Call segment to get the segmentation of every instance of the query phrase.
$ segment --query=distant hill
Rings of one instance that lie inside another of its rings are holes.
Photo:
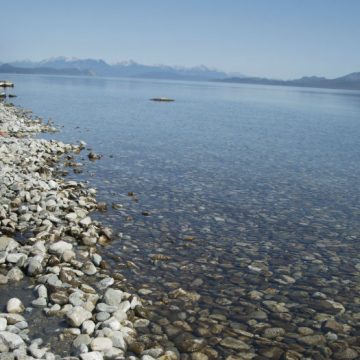
[[[326,79],[328,78],[314,76],[308,77],[303,77],[299,79],[289,80],[280,80],[263,78],[253,77],[230,77],[219,80],[214,80],[217,81],[231,83],[253,84],[266,85],[290,86],[305,87],[327,88],[334,89],[360,90],[360,72],[356,72],[344,76],[332,79]]]
[[[46,67],[38,67],[26,68],[15,66],[8,64],[0,64],[0,73],[17,74],[32,74],[55,75],[68,75],[79,76],[92,75],[89,70],[80,70],[75,68],[61,69],[57,69]]]
[[[103,60],[89,59],[82,59],[62,57],[56,57],[37,62],[29,61],[30,60],[12,62],[10,65],[22,68],[31,69],[41,67],[51,68],[59,70],[72,69],[76,69],[82,71],[89,71],[92,75],[114,77],[132,77],[143,78],[166,79],[193,80],[209,80],[220,79],[228,76],[225,72],[219,71],[215,69],[211,69],[205,66],[199,66],[190,68],[182,67],[175,67],[163,65],[146,65],[140,64],[134,61],[125,61],[110,65]]]
[[[285,86],[310,87],[336,89],[360,90],[360,72],[355,72],[338,78],[330,79],[314,76],[308,76],[292,80],[283,80],[255,77],[248,77],[241,74],[230,74],[216,69],[212,69],[203,65],[194,67],[184,67],[161,65],[148,65],[140,64],[132,60],[110,64],[101,59],[82,59],[65,57],[61,56],[38,61],[22,60],[0,65],[0,73],[37,74],[66,75],[76,75],[139,78],[159,79],[215,81],[220,82],[250,84]]]

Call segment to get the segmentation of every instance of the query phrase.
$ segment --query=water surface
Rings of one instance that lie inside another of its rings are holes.
[[[352,327],[348,337],[356,334],[356,321],[359,311],[360,254],[359,249],[360,217],[360,92],[350,91],[190,82],[143,80],[8,75],[9,80],[15,81],[16,103],[45,118],[53,118],[58,126],[63,126],[59,134],[46,136],[70,142],[83,140],[95,151],[103,155],[102,160],[90,163],[83,153],[84,173],[72,177],[88,180],[98,189],[98,198],[116,206],[104,215],[98,214],[99,219],[112,225],[119,234],[110,246],[103,250],[112,266],[123,271],[129,287],[151,301],[158,320],[165,316],[171,322],[185,318],[195,336],[204,336],[222,359],[236,351],[219,345],[217,339],[226,336],[240,337],[242,330],[261,335],[266,327],[282,327],[290,334],[299,334],[299,328],[308,327],[318,334],[328,333],[322,328],[324,319],[315,316],[322,313],[333,315],[321,301],[326,298],[342,304],[347,312],[338,315],[337,320]],[[193,302],[178,298],[172,291],[179,288],[201,294],[200,299]],[[286,304],[289,310],[283,317],[263,304],[267,299]],[[309,356],[318,350],[320,358],[328,358],[328,353],[302,345],[304,353]],[[148,99],[161,96],[176,98],[174,103],[154,103]],[[216,324],[223,326],[221,336],[213,331],[206,335],[199,328],[211,329]],[[253,342],[252,349],[259,353],[266,350],[266,345]],[[291,347],[296,341],[293,335],[279,341]],[[323,298],[316,297],[315,292],[323,293]],[[169,332],[166,323],[162,330]]]

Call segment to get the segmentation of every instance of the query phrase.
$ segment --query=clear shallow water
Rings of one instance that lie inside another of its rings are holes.
[[[45,136],[71,142],[81,139],[103,156],[102,160],[89,163],[83,154],[84,172],[76,177],[87,180],[99,189],[98,199],[124,205],[119,209],[112,209],[98,217],[126,236],[116,238],[104,252],[112,266],[122,269],[130,288],[136,291],[146,288],[153,292],[142,296],[154,303],[155,319],[168,318],[172,322],[185,318],[195,336],[204,336],[222,359],[236,351],[220,345],[216,339],[226,336],[241,337],[241,330],[261,335],[266,327],[283,327],[289,335],[280,340],[281,348],[301,346],[305,355],[328,359],[327,347],[336,352],[327,342],[322,349],[314,349],[298,341],[292,334],[300,334],[298,327],[309,327],[317,334],[326,334],[322,319],[315,317],[320,313],[335,315],[312,293],[321,292],[329,299],[345,305],[346,313],[337,315],[338,321],[351,327],[351,331],[339,337],[346,340],[357,335],[357,322],[360,317],[359,280],[360,258],[358,241],[360,230],[359,176],[360,172],[360,92],[239,85],[141,80],[22,76],[8,76],[15,83],[16,104],[32,109],[36,115],[54,119],[57,125],[64,126],[59,134]],[[176,297],[171,291],[180,287],[201,294],[201,299],[192,303]],[[285,303],[289,310],[285,316],[271,310],[263,302],[267,300]],[[175,103],[152,103],[148,99],[157,96],[175,97]],[[215,330],[206,335],[198,329],[213,327],[215,321],[222,325],[221,337]],[[251,350],[263,355],[268,345],[251,342]],[[168,260],[154,260],[154,254],[164,254]],[[171,334],[171,329],[163,324],[163,330]]]

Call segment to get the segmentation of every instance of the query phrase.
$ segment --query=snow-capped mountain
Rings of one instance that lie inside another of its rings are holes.
[[[103,60],[99,59],[80,59],[72,57],[66,57],[60,56],[47,59],[38,62],[27,60],[13,62],[9,64],[17,67],[32,68],[45,67],[55,69],[77,69],[83,71],[90,71],[93,75],[104,76],[127,77],[164,78],[173,79],[196,80],[210,80],[223,78],[227,76],[226,73],[215,69],[211,69],[203,65],[189,68],[177,66],[157,65],[146,65],[140,64],[132,60],[124,61],[113,64],[109,64]]]

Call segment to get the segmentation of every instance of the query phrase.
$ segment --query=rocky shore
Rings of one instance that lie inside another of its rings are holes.
[[[118,359],[179,359],[178,350],[149,344],[145,347],[138,339],[138,331],[150,321],[144,318],[145,311],[138,297],[123,290],[121,274],[110,271],[97,250],[97,245],[109,242],[112,237],[112,230],[91,219],[90,212],[96,210],[104,210],[105,204],[97,203],[95,198],[96,190],[75,181],[68,181],[62,175],[62,164],[84,148],[84,143],[72,145],[35,138],[34,134],[56,130],[49,124],[44,124],[40,119],[32,117],[31,113],[1,102],[0,107],[0,288],[2,298],[7,295],[7,301],[2,306],[0,317],[0,360],[25,359],[59,359],[63,343],[70,342],[71,348],[68,358],[79,358],[83,360]],[[45,319],[56,317],[64,320],[64,325],[58,337],[56,346],[49,347],[42,339],[31,339],[29,335],[32,325],[25,317],[35,308],[41,308]],[[34,298],[27,309],[23,304],[23,300],[11,295],[11,288],[25,277],[31,278]],[[5,285],[10,291],[5,292]]]
[[[179,240],[182,224],[190,224],[195,213],[184,211],[190,219],[183,218],[178,229],[163,218],[164,210],[158,224],[149,209],[140,208],[135,192],[123,193],[129,203],[114,203],[107,209],[106,203],[96,201],[96,190],[65,176],[70,168],[76,174],[82,171],[78,158],[93,160],[100,159],[96,153],[85,151],[85,144],[69,145],[58,141],[38,139],[35,134],[55,131],[51,124],[46,124],[28,112],[0,102],[0,303],[0,360],[31,359],[72,359],[211,360],[215,359],[242,360],[358,359],[360,352],[359,264],[357,234],[349,231],[341,232],[340,223],[345,223],[348,213],[337,211],[333,220],[327,213],[314,215],[317,232],[305,222],[300,223],[301,229],[295,228],[292,217],[286,224],[292,234],[289,238],[284,227],[274,216],[268,220],[278,225],[276,239],[272,241],[257,228],[260,221],[258,215],[230,223],[229,230],[240,223],[245,234],[225,250],[213,238],[225,238],[224,226],[215,227],[214,222],[224,224],[219,208],[214,219],[205,211],[196,215],[205,230],[196,237],[191,235],[194,230],[187,226],[191,232]],[[95,220],[94,210],[102,212],[112,229]],[[284,203],[283,217],[288,216],[288,207]],[[128,225],[135,221],[138,226],[134,231]],[[116,199],[112,196],[106,199],[109,204]],[[126,235],[116,234],[126,228]],[[327,221],[337,225],[329,228]],[[119,178],[108,179],[118,183]],[[130,202],[135,204],[131,213]],[[176,234],[171,238],[170,229]],[[215,202],[210,200],[208,208]]]

